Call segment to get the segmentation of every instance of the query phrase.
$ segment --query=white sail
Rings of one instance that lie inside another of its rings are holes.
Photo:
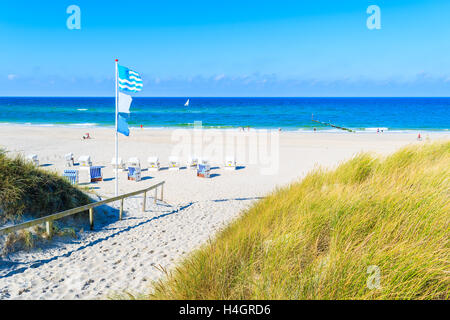
[[[189,98],[184,105],[184,106],[188,107],[186,106],[189,106]]]

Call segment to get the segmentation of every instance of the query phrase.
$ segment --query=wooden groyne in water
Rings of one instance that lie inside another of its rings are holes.
[[[332,123],[327,123],[319,121],[314,119],[312,115],[312,121],[323,125],[328,126],[342,130],[350,132],[355,132],[355,131],[348,128],[343,127],[331,124]]]

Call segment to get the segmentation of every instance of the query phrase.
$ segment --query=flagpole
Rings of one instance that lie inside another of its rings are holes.
[[[118,59],[115,59],[115,160],[116,165],[115,168],[115,196],[118,196],[118,143]]]

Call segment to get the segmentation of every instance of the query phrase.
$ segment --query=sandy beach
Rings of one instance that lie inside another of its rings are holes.
[[[164,201],[148,201],[147,212],[141,213],[142,195],[125,200],[124,220],[117,221],[117,205],[103,208],[96,213],[97,222],[94,230],[81,232],[77,239],[55,239],[46,246],[26,252],[19,252],[0,258],[0,299],[85,299],[106,298],[114,293],[133,292],[146,293],[150,288],[150,282],[164,277],[164,270],[170,271],[185,255],[205,243],[255,201],[277,188],[299,179],[316,166],[332,167],[360,152],[365,151],[386,155],[405,145],[450,138],[449,132],[421,132],[422,140],[417,140],[417,132],[350,133],[344,132],[315,132],[295,131],[279,132],[226,130],[158,129],[132,129],[129,137],[119,136],[120,157],[126,161],[130,157],[138,157],[141,163],[143,179],[139,182],[128,181],[126,172],[119,172],[119,193],[125,193],[144,188],[160,181],[165,181]],[[94,165],[103,166],[103,182],[86,184],[99,199],[114,196],[114,173],[110,164],[114,153],[114,134],[112,128],[48,127],[13,125],[0,125],[0,147],[12,154],[37,154],[43,169],[61,173],[65,167],[64,154],[73,151],[76,163],[79,155],[90,155]],[[212,168],[210,180],[196,177],[195,170],[183,168],[189,155],[209,158]],[[154,155],[159,157],[162,169],[157,172],[147,171],[147,158]],[[168,156],[179,155],[182,168],[178,171],[167,170]],[[224,158],[231,153],[236,156],[237,170],[223,169]],[[91,139],[83,140],[82,135],[90,132]],[[80,180],[86,179],[81,172]]]

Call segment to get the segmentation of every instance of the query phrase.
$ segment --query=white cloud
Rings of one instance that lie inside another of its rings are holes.
[[[8,77],[8,80],[13,80],[17,78],[17,75],[15,74],[10,74],[6,77]]]
[[[223,74],[219,74],[221,75],[217,75],[214,79],[217,81],[221,80],[225,78],[225,75]]]

